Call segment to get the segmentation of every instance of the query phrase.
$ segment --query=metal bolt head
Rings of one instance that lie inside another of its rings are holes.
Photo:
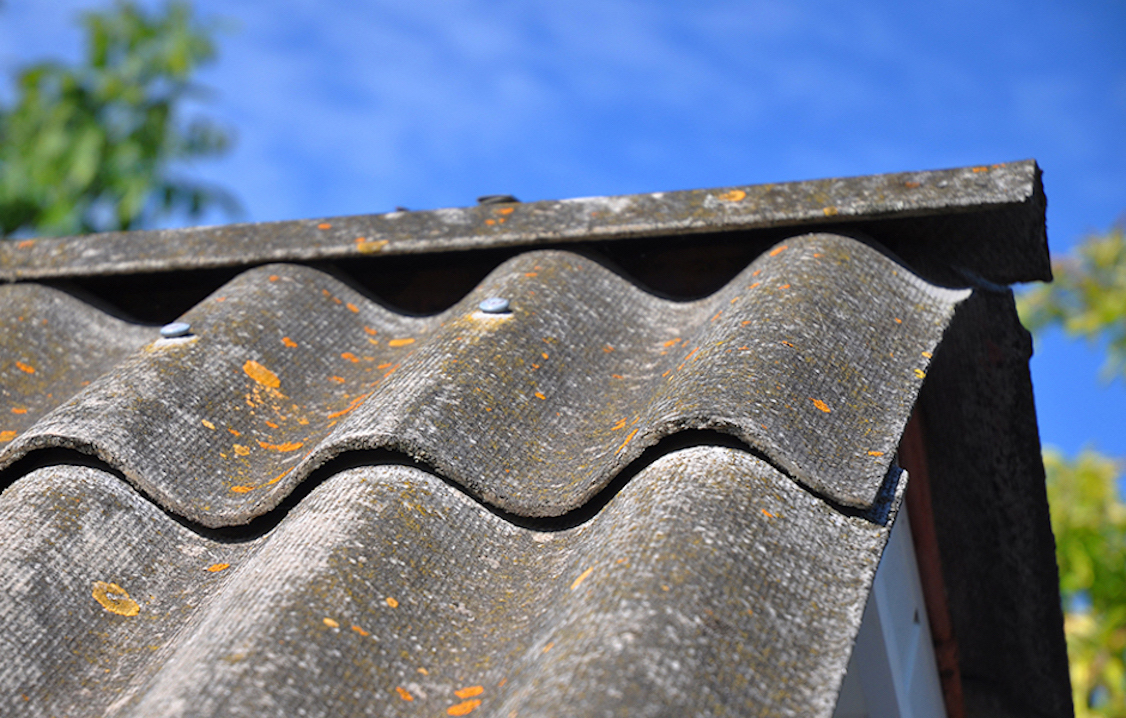
[[[484,300],[479,304],[479,308],[482,312],[496,314],[509,312],[510,304],[508,299],[500,297],[491,297]]]
[[[177,338],[186,336],[191,333],[191,325],[185,322],[174,322],[163,326],[160,330],[160,335],[164,338]]]

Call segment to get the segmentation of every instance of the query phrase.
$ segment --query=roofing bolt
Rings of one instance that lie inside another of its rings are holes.
[[[479,205],[487,205],[513,203],[519,203],[518,199],[511,195],[503,194],[499,194],[497,195],[486,195],[478,197],[477,200]]]
[[[191,333],[191,325],[185,322],[174,322],[163,326],[160,330],[160,335],[164,338],[178,338],[186,336]]]
[[[500,297],[491,297],[482,301],[479,305],[479,309],[484,312],[494,314],[504,313],[509,312],[510,304],[508,299]]]

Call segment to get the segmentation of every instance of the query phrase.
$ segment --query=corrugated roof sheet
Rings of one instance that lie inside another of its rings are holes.
[[[0,272],[8,279],[55,277],[57,288],[26,282],[0,287],[0,482],[0,622],[8,659],[0,664],[0,713],[136,715],[827,715],[833,708],[877,563],[905,486],[894,452],[946,329],[971,290],[938,287],[870,240],[827,233],[786,237],[707,297],[681,302],[659,297],[574,247],[514,252],[450,308],[426,317],[392,308],[331,267],[268,262],[407,252],[556,244],[561,240],[737,230],[840,218],[889,217],[901,229],[918,217],[1025,217],[1009,230],[1035,246],[1043,199],[1034,162],[935,173],[364,218],[0,244]],[[202,266],[234,266],[231,279],[189,309],[190,336],[160,340],[155,329],[111,317],[66,278]],[[978,273],[989,252],[956,233],[956,265],[917,261],[929,279]],[[1036,273],[1036,262],[1018,258],[992,276]],[[478,303],[494,295],[509,299],[510,312],[484,313]],[[918,249],[905,231],[895,251],[908,256]]]

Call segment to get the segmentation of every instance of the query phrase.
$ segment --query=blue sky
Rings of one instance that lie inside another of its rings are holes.
[[[235,130],[238,144],[227,158],[185,170],[233,189],[247,209],[242,219],[257,221],[468,205],[480,194],[510,193],[526,200],[654,191],[939,168],[1036,158],[1045,170],[1050,244],[1054,252],[1065,252],[1085,231],[1108,228],[1126,209],[1126,5],[1116,2],[774,2],[633,2],[621,0],[538,2],[273,0],[206,0],[194,3],[202,17],[227,17],[230,29],[220,36],[220,59],[199,78],[213,91],[200,110]],[[1090,441],[1105,451],[1126,457],[1126,384],[1098,381],[1099,351],[1052,335],[1038,338],[1032,367],[1043,441],[1073,452]],[[0,71],[7,75],[22,62],[47,58],[77,59],[81,36],[71,19],[83,8],[106,7],[105,2],[7,0],[0,9]]]

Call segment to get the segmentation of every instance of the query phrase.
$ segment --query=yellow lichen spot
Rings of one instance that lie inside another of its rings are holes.
[[[250,448],[247,446],[238,444],[234,444],[233,447],[235,454],[239,456],[247,456],[250,452]]]
[[[429,675],[429,671],[427,669],[423,667],[418,667],[417,672],[423,675]]]
[[[8,442],[16,438],[18,432],[11,430],[0,431],[0,442]]]
[[[416,341],[415,338],[400,338],[398,339],[393,339],[388,342],[388,345],[393,348],[405,346],[413,343]]]
[[[546,396],[541,392],[538,391],[534,393],[536,397],[541,400],[546,400]]]
[[[327,626],[331,628],[338,628],[340,624],[335,620],[328,617],[323,618],[323,623]]]
[[[830,206],[823,208],[822,212],[826,216],[834,216],[838,214],[838,209],[833,206]]]
[[[819,399],[815,399],[811,398],[810,400],[812,401],[816,408],[825,413],[830,413],[831,411],[830,407],[826,403]]]
[[[346,303],[346,305],[345,305],[347,309],[354,313],[358,313],[359,309],[355,304],[351,303]]]
[[[719,195],[717,197],[720,201],[735,202],[743,200],[746,196],[746,191],[735,189]]]
[[[213,573],[218,572],[225,570],[230,567],[230,563],[216,563],[207,567],[206,570]]]
[[[576,578],[570,586],[570,590],[575,591],[593,572],[595,567],[589,567]]]
[[[202,425],[210,430],[215,430],[216,426],[208,420],[202,418],[201,423]]]
[[[925,378],[925,373],[922,369],[915,368],[913,371],[917,378],[921,379]]]
[[[482,701],[478,699],[472,699],[449,707],[447,710],[447,714],[453,716],[462,716],[467,715],[481,705]]]
[[[35,368],[32,366],[24,363],[20,361],[16,361],[15,364],[18,369],[26,373],[33,374],[36,372]]]
[[[237,493],[247,493],[254,490],[255,487],[251,486],[243,485],[230,486],[230,491]]]
[[[397,686],[395,690],[398,694],[402,700],[410,702],[414,700],[413,696],[405,689]]]
[[[554,644],[554,642],[548,642],[550,643],[546,644],[542,650],[543,654],[549,651],[553,648]]]
[[[868,451],[867,454],[874,457],[879,457],[884,455],[884,452],[880,451],[876,451],[874,450],[872,451]]]
[[[362,636],[366,637],[371,634],[357,625],[351,625],[351,630],[357,633]]]
[[[295,348],[298,346],[297,343],[287,336],[282,338],[282,343],[287,347],[291,348]]]
[[[782,245],[773,249],[769,252],[769,256],[773,257],[788,249],[788,245]],[[758,270],[751,276],[757,275],[760,270]]]
[[[289,452],[297,450],[303,446],[303,442],[287,442],[279,444],[270,444],[259,440],[258,443],[261,448],[272,451],[283,452]]]
[[[925,352],[921,352],[921,355],[925,358],[929,359],[932,358],[932,354],[933,353],[924,351]]]
[[[457,697],[461,699],[466,699],[481,695],[484,691],[484,686],[476,685],[453,691]]]
[[[391,597],[386,597],[385,601],[388,606],[392,608],[398,608],[399,602],[395,598]]]
[[[139,612],[139,606],[129,595],[125,589],[115,583],[110,583],[102,581],[97,581],[93,583],[92,596],[106,611],[123,616],[136,616]]]
[[[278,388],[281,382],[275,373],[256,361],[252,360],[248,360],[243,366],[243,371],[252,379],[260,385],[270,388]]]
[[[359,241],[364,239],[364,237],[359,237],[356,241],[356,249],[361,254],[375,254],[375,253],[383,250],[387,244],[387,240],[376,240],[375,242]]]

